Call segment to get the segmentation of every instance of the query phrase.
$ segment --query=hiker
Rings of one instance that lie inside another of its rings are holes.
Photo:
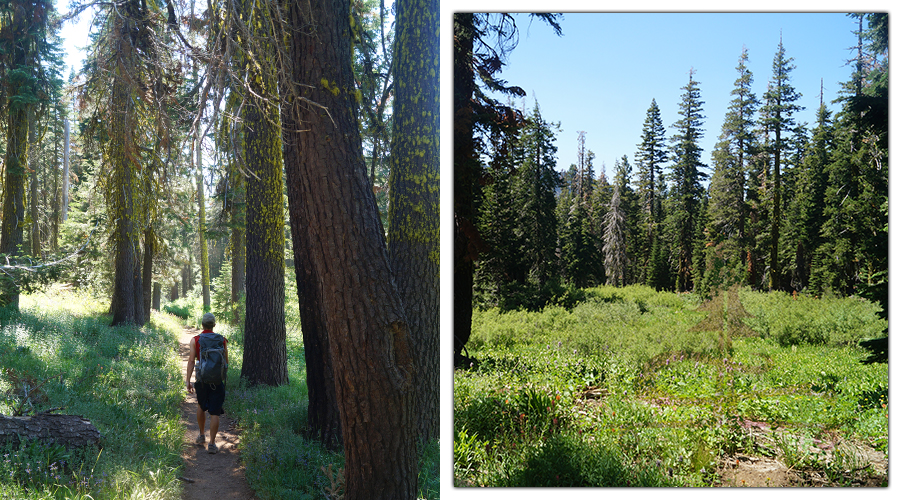
[[[214,315],[210,313],[205,313],[202,318],[201,323],[203,330],[201,334],[193,337],[190,342],[190,354],[188,360],[185,379],[188,394],[196,392],[197,405],[197,421],[199,429],[199,434],[194,442],[201,447],[206,442],[205,434],[206,412],[210,414],[210,437],[207,451],[211,454],[217,453],[218,449],[215,443],[215,439],[219,425],[219,415],[224,413],[223,407],[225,396],[225,377],[228,362],[227,339],[212,331],[216,324]],[[215,368],[217,373],[211,378],[207,371],[207,366]],[[190,380],[191,373],[195,371],[195,363],[197,367],[194,384]],[[202,382],[203,378],[214,381],[210,383]]]

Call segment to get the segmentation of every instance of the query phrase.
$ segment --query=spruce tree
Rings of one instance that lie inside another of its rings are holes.
[[[539,105],[536,103],[522,132],[520,143],[522,162],[518,169],[515,188],[515,195],[518,200],[519,213],[517,223],[517,231],[520,236],[522,256],[531,282],[539,287],[545,285],[555,273],[557,236],[556,201],[556,190],[560,183],[559,176],[555,170],[556,160],[555,130],[559,130],[559,125],[545,121],[541,114]]]
[[[778,49],[772,63],[772,74],[767,91],[764,96],[765,101],[763,122],[773,136],[768,147],[773,160],[772,181],[772,208],[769,261],[769,289],[779,289],[781,284],[778,248],[782,215],[782,195],[781,177],[782,161],[788,146],[788,138],[795,125],[793,115],[804,108],[795,103],[802,95],[791,85],[790,74],[795,67],[792,63],[793,59],[786,56],[782,40],[779,40]]]
[[[625,219],[625,237],[626,245],[625,250],[628,264],[625,270],[625,285],[636,282],[635,273],[632,267],[637,241],[639,218],[638,208],[639,202],[637,194],[630,185],[632,168],[627,155],[623,155],[620,159],[616,159],[615,166],[614,186],[619,190],[621,209]]]
[[[747,242],[746,233],[748,209],[745,197],[750,159],[757,148],[753,134],[754,116],[758,106],[758,100],[751,90],[753,76],[747,65],[749,57],[745,47],[736,68],[738,75],[731,93],[733,97],[724,119],[720,136],[712,155],[714,169],[709,186],[708,236],[710,245],[706,252],[706,267],[708,272],[714,272],[717,276],[707,276],[703,279],[718,286],[741,280],[743,274],[741,269],[746,253]]]
[[[525,274],[522,269],[518,238],[516,232],[516,215],[518,211],[513,197],[512,186],[515,173],[514,156],[514,147],[518,137],[518,128],[523,124],[521,120],[508,121],[509,130],[498,130],[491,136],[491,159],[486,172],[489,181],[485,187],[483,199],[479,213],[478,228],[485,245],[485,250],[480,259],[476,271],[476,286],[485,296],[491,305],[498,305],[503,309],[507,308],[511,293],[515,286],[524,284]]]
[[[697,227],[697,216],[700,205],[703,188],[701,183],[707,176],[700,170],[706,166],[700,161],[701,149],[699,142],[703,134],[701,127],[703,123],[702,106],[698,84],[693,78],[695,72],[692,67],[690,71],[688,84],[684,87],[679,112],[682,118],[674,124],[675,134],[671,139],[673,144],[671,153],[675,163],[671,168],[672,180],[672,211],[669,224],[674,239],[673,244],[676,262],[676,289],[682,292],[693,288],[693,244]]]
[[[808,153],[801,164],[797,173],[792,196],[788,204],[787,231],[793,254],[791,266],[791,285],[796,290],[803,290],[809,287],[812,274],[812,261],[822,241],[820,231],[825,221],[823,214],[825,209],[824,203],[827,175],[824,168],[830,163],[834,145],[834,133],[831,121],[831,114],[823,102],[817,113],[817,124],[814,130]]]
[[[43,62],[47,57],[47,37],[50,25],[50,17],[54,10],[52,3],[40,0],[23,2],[4,2],[0,7],[0,87],[0,107],[5,110],[5,146],[2,221],[0,225],[0,253],[10,257],[17,255],[23,242],[23,233],[25,217],[25,184],[28,172],[33,169],[29,164],[29,124],[34,125],[36,109],[42,104],[46,105],[46,79],[43,69]],[[16,311],[19,305],[19,292],[15,284],[7,288],[5,282],[0,294],[0,305],[11,304]]]
[[[650,285],[651,265],[652,250],[655,245],[655,240],[658,236],[656,228],[661,222],[661,200],[658,190],[658,186],[662,167],[668,159],[668,150],[665,144],[665,130],[660,115],[660,110],[654,98],[647,112],[642,131],[642,139],[635,154],[635,160],[638,171],[637,191],[641,207],[641,225],[644,229],[645,234],[644,243],[641,247],[639,256],[640,278],[644,283]]]

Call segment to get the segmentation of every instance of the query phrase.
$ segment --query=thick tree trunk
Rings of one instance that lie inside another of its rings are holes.
[[[300,189],[301,181],[302,155],[298,148],[296,134],[285,134],[283,146],[296,280],[304,348],[308,394],[308,437],[319,440],[328,447],[341,443],[342,437],[326,319],[318,278],[312,258],[312,232],[309,227]],[[295,120],[291,107],[287,104],[283,114],[284,130],[300,130],[300,124]]]
[[[111,135],[108,156],[113,163],[111,185],[108,189],[110,198],[108,202],[115,212],[116,218],[114,222],[113,238],[115,249],[115,273],[112,306],[113,326],[125,323],[135,323],[137,303],[134,299],[135,295],[135,274],[138,232],[133,221],[134,213],[134,187],[137,181],[133,166],[127,155],[125,148],[128,132],[127,123],[131,108],[131,97],[125,83],[116,78],[113,85],[112,108],[110,112],[110,125]]]
[[[4,164],[5,174],[2,229],[0,229],[0,253],[9,256],[16,256],[20,246],[23,242],[23,229],[25,221],[24,212],[24,186],[27,163],[28,146],[27,142],[28,122],[28,114],[20,105],[8,110],[6,158]],[[19,300],[19,290],[14,286],[8,289],[8,294],[2,302],[11,306],[18,310]]]
[[[327,0],[313,3],[292,3],[291,23],[294,29],[289,60],[298,65],[296,93],[328,109],[295,103],[293,111],[306,132],[284,131],[296,139],[301,156],[298,186],[304,224],[309,228],[311,257],[327,325],[344,446],[346,499],[415,499],[417,491],[417,467],[413,348],[400,297],[391,275],[383,232],[371,186],[367,180],[355,110],[349,1]]]
[[[474,195],[473,189],[477,166],[473,133],[474,112],[472,106],[475,84],[472,56],[474,35],[474,13],[455,13],[454,18],[454,104],[454,160],[454,286],[453,315],[454,359],[458,359],[471,334],[472,310],[475,256],[470,237],[475,222]]]
[[[394,79],[397,83],[395,96],[391,156],[388,248],[393,275],[404,304],[416,360],[416,395],[419,439],[427,440],[438,436],[440,387],[439,372],[439,201],[439,83],[439,6],[437,0],[400,1],[397,6],[397,28],[394,53]]]
[[[340,415],[337,403],[326,319],[317,277],[311,255],[312,249],[309,228],[301,222],[307,219],[300,213],[303,209],[299,186],[300,155],[295,142],[291,144],[286,139],[284,143],[286,176],[288,181],[288,194],[298,300],[303,339],[309,404],[308,411],[309,438],[321,440],[328,448],[341,443]]]
[[[275,121],[279,120],[278,107],[272,100],[258,99],[244,105],[243,112],[244,133],[243,150],[247,170],[251,172],[246,188],[246,262],[246,302],[243,363],[240,375],[252,384],[282,385],[288,382],[284,301],[284,247],[283,168],[280,127]],[[251,95],[269,97],[277,96],[277,84],[274,76],[266,75],[250,64],[249,78]],[[268,26],[262,21],[258,26]]]
[[[0,446],[10,444],[16,445],[21,440],[37,440],[46,444],[59,444],[69,448],[98,445],[101,438],[99,431],[85,418],[75,415],[41,414],[33,416],[8,416],[0,415]]]
[[[296,134],[284,134],[283,147],[296,280],[304,348],[308,394],[308,437],[319,440],[329,448],[341,443],[342,436],[324,305],[315,266],[312,259],[313,246],[312,241],[314,234],[309,226],[300,187],[303,156],[300,150]],[[301,130],[303,126],[294,112],[291,101],[287,100],[284,105],[282,116],[284,130]],[[291,82],[299,81],[299,66],[292,66]],[[294,7],[290,13],[293,19],[298,19],[299,14]],[[288,97],[294,89],[288,88],[281,92]]]

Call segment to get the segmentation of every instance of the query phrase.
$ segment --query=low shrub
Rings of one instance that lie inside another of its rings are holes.
[[[747,310],[753,317],[743,320],[763,338],[771,338],[783,346],[806,344],[819,345],[847,345],[854,344],[863,339],[880,337],[887,328],[887,320],[879,317],[880,306],[865,299],[856,297],[840,298],[832,296],[817,298],[802,294],[793,296],[782,292],[765,293],[744,291],[741,296]]]

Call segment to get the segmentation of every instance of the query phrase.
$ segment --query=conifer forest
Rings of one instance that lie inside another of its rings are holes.
[[[240,440],[209,460],[238,454],[241,467],[220,467],[215,480],[227,485],[235,473],[257,498],[439,498],[438,272],[439,8],[437,0],[328,0],[321,2],[258,0],[72,0],[1,0],[0,5],[0,321],[0,498],[180,498],[198,478],[187,456],[181,406],[187,400],[179,337],[199,329],[204,312],[213,312],[230,353],[225,414]],[[73,418],[101,436],[86,446],[42,431],[32,436],[8,430],[37,416],[46,420]],[[77,38],[63,38],[63,29],[77,23],[87,27]],[[75,67],[66,65],[66,52],[83,56]],[[221,498],[225,492],[210,489],[203,498]]]
[[[518,46],[543,32],[541,40],[566,40],[568,14],[455,13],[453,18],[454,138],[454,486],[886,486],[888,402],[887,347],[888,273],[888,13],[855,13],[843,17],[855,42],[834,65],[848,68],[835,100],[818,99],[814,123],[800,121],[800,95],[822,95],[821,87],[799,88],[792,77],[805,60],[792,58],[790,46],[776,34],[768,54],[757,46],[734,51],[730,88],[705,86],[697,68],[685,68],[678,101],[647,94],[642,128],[608,155],[616,162],[600,165],[589,146],[590,128],[562,144],[558,139],[567,123],[554,121],[557,110],[525,92],[534,84],[504,74]],[[577,47],[579,68],[589,66],[591,51],[629,50],[626,39],[605,45],[603,29],[596,28],[597,47]],[[703,105],[709,95],[730,96],[724,116],[709,116]],[[604,81],[629,79],[629,68],[607,68],[592,88],[605,93]],[[641,66],[653,65],[659,57],[655,51],[635,56]],[[704,152],[699,139],[714,135],[714,149]],[[572,164],[559,162],[563,148],[573,151]],[[591,17],[613,14],[572,14],[589,27]],[[660,110],[670,110],[676,120],[665,123]],[[764,93],[752,90],[753,80],[763,80]],[[614,111],[594,121],[618,121]],[[578,92],[565,82],[561,92]]]

